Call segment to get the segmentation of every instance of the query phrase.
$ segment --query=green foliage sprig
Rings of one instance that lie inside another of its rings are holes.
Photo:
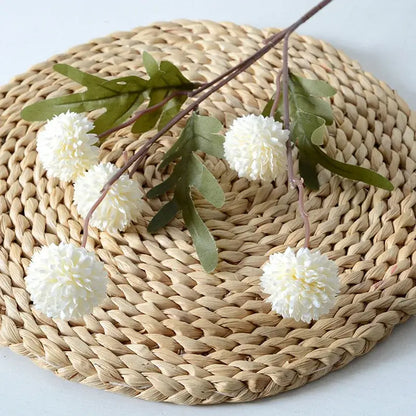
[[[338,175],[354,180],[360,181],[388,190],[392,190],[393,186],[386,178],[371,170],[338,161],[328,156],[319,146],[323,145],[326,126],[333,124],[333,116],[330,103],[322,98],[333,96],[337,91],[327,83],[320,80],[310,80],[291,73],[288,80],[289,94],[289,104],[291,124],[290,131],[291,140],[298,147],[299,167],[299,172],[307,187],[314,190],[319,189],[319,185],[316,168],[318,164]],[[274,117],[278,121],[283,120],[283,98],[281,95]],[[268,116],[272,108],[274,101],[273,97],[266,105],[262,114]]]
[[[28,106],[23,109],[21,115],[26,121],[45,121],[63,112],[70,111],[79,113],[102,109],[107,110],[94,121],[95,127],[92,132],[100,135],[114,127],[119,125],[129,118],[139,106],[148,101],[150,107],[162,101],[174,91],[190,91],[197,88],[200,84],[190,82],[175,65],[167,61],[162,61],[159,65],[146,51],[143,55],[143,60],[149,79],[145,79],[135,76],[124,77],[108,80],[91,75],[69,65],[63,64],[54,64],[54,70],[87,88],[84,92],[44,100]],[[150,130],[158,123],[158,128],[162,127],[175,116],[186,99],[186,94],[174,98],[156,111],[144,114],[133,126],[132,131],[138,133]]]
[[[159,64],[147,53],[143,53],[143,63],[148,75],[147,79],[131,76],[107,80],[81,71],[69,65],[58,64],[53,67],[57,72],[86,87],[85,91],[42,101],[24,108],[21,116],[28,121],[43,121],[66,111],[85,112],[104,109],[103,113],[96,118],[93,132],[103,139],[116,130],[132,125],[132,133],[140,134],[155,128],[159,131],[135,153],[125,163],[104,186],[99,197],[85,218],[82,245],[86,245],[89,221],[94,211],[103,200],[113,184],[130,169],[130,176],[136,171],[152,145],[180,120],[197,109],[199,104],[220,88],[245,70],[282,40],[285,39],[283,80],[282,84],[287,100],[278,97],[276,112],[272,115],[279,121],[285,116],[285,128],[290,128],[291,141],[298,147],[300,172],[304,182],[311,190],[319,187],[316,168],[318,164],[339,175],[390,190],[393,186],[387,179],[376,173],[364,168],[343,163],[330,158],[322,149],[326,127],[334,122],[330,103],[324,99],[330,97],[336,92],[333,88],[323,81],[310,80],[288,73],[287,41],[291,33],[304,22],[328,4],[332,0],[324,0],[286,29],[270,37],[260,49],[242,62],[211,81],[201,85],[188,80],[175,65],[164,60]],[[224,203],[224,194],[220,186],[195,152],[201,151],[219,158],[223,157],[223,138],[219,133],[222,127],[220,122],[214,118],[201,116],[194,112],[188,120],[180,137],[166,153],[159,169],[164,169],[168,164],[175,163],[171,175],[163,182],[148,192],[148,198],[155,198],[170,192],[171,198],[159,211],[150,222],[148,228],[150,232],[156,232],[169,223],[180,211],[192,237],[202,265],[208,273],[216,268],[218,255],[214,240],[198,213],[193,202],[193,189],[198,190],[207,201],[219,209]],[[307,218],[303,203],[303,182],[293,179],[293,168],[289,166],[290,182],[298,186],[302,217]],[[263,114],[267,117],[275,106],[273,98],[265,107]],[[198,96],[191,104],[181,109],[187,98]],[[306,245],[309,240],[309,224],[305,219]],[[290,144],[287,157],[291,159]]]
[[[148,228],[149,232],[155,232],[167,225],[176,215],[181,210],[184,221],[192,237],[199,258],[204,269],[209,272],[215,269],[218,261],[217,249],[213,237],[199,215],[192,200],[192,188],[196,189],[213,205],[218,208],[222,207],[225,201],[223,191],[216,179],[204,165],[201,160],[194,152],[199,150],[219,158],[223,158],[223,144],[224,138],[218,134],[222,127],[221,123],[215,118],[197,115],[195,112],[188,120],[186,125],[179,138],[165,155],[158,169],[163,169],[171,162],[178,160],[171,175],[163,182],[148,192],[147,197],[154,198],[174,189],[173,199],[162,207],[149,224]]]

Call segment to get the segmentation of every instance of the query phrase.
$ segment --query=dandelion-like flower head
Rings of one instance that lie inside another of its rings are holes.
[[[270,182],[278,178],[281,174],[285,172],[287,166],[286,143],[289,137],[289,131],[282,128],[282,124],[269,117],[258,116],[252,114],[235,119],[225,136],[224,147],[224,155],[231,168],[237,171],[239,177],[243,177],[253,180],[259,179]]]
[[[129,178],[125,173],[113,184],[104,199],[98,206],[91,218],[90,225],[98,228],[103,231],[114,232],[125,229],[131,221],[140,217],[143,206],[142,193],[137,182]],[[81,216],[85,218],[93,205],[99,198],[103,187],[108,181],[118,170],[116,166],[110,163],[103,163],[94,166],[87,172],[79,177],[74,184],[74,201]]]
[[[32,257],[25,280],[27,289],[34,304],[34,308],[53,318],[70,319],[76,319],[92,312],[93,308],[101,303],[106,296],[107,274],[104,268],[104,264],[96,259],[93,253],[89,252],[84,248],[80,248],[70,244],[62,243],[58,245],[54,244],[44,247]]]
[[[264,292],[269,295],[268,300],[272,305],[272,309],[285,318],[293,318],[298,321],[310,322],[317,319],[322,315],[327,313],[334,304],[340,285],[338,275],[338,268],[334,262],[318,252],[312,252],[306,248],[301,248],[296,252],[289,247],[284,253],[276,253],[271,255],[268,262],[263,267],[263,274],[261,278],[261,285]]]
[[[95,134],[87,133],[93,129],[93,123],[87,119],[84,115],[71,112],[68,111],[52,118],[46,124],[39,132],[37,138],[37,150],[41,163],[47,172],[48,176],[58,178],[64,181],[70,181],[75,179],[98,162],[99,149],[95,145],[99,139]]]

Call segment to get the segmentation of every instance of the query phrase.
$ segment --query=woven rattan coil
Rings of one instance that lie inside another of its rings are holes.
[[[272,312],[259,287],[260,268],[271,252],[302,246],[304,235],[302,220],[297,211],[297,191],[288,189],[284,180],[271,185],[239,179],[221,160],[206,156],[206,163],[226,191],[226,204],[218,211],[199,198],[196,205],[218,243],[220,262],[214,274],[205,273],[197,258],[189,235],[180,217],[154,236],[145,231],[148,222],[164,201],[148,200],[143,220],[130,226],[125,233],[111,234],[91,229],[88,245],[106,265],[110,278],[106,302],[80,321],[51,320],[33,309],[23,280],[32,254],[41,246],[62,241],[80,244],[82,222],[72,202],[73,186],[48,178],[37,159],[35,139],[40,123],[29,124],[20,118],[21,107],[38,100],[71,92],[78,86],[52,71],[55,62],[69,63],[83,70],[106,77],[143,73],[141,53],[148,50],[157,60],[164,58],[178,65],[189,79],[202,82],[213,78],[256,50],[273,31],[204,21],[176,21],[110,35],[75,48],[38,65],[0,89],[0,240],[0,305],[1,343],[66,379],[148,400],[190,404],[249,401],[299,387],[347,364],[356,357],[367,353],[398,324],[416,313],[415,262],[416,147],[415,142],[416,116],[392,89],[361,69],[358,64],[326,43],[294,34],[290,46],[290,68],[304,76],[326,80],[339,91],[333,99],[335,122],[330,128],[326,151],[337,159],[371,168],[388,177],[396,187],[392,193],[320,172],[321,190],[308,193],[307,205],[312,229],[311,247],[326,253],[340,267],[342,290],[331,313],[310,325],[283,318]],[[277,47],[203,104],[200,109],[228,124],[235,116],[259,112],[273,91],[274,76],[281,65],[281,50]],[[156,168],[168,146],[178,137],[179,126],[152,147],[151,153],[136,176],[146,191],[165,177]],[[121,164],[124,148],[131,154],[145,140],[123,130],[102,146],[101,159]]]

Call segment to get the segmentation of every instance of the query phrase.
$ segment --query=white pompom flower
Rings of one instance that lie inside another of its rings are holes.
[[[40,251],[34,254],[25,279],[27,291],[29,292],[35,308],[51,318],[58,318],[66,320],[79,318],[92,312],[94,307],[99,305],[106,298],[107,274],[104,268],[104,264],[96,259],[94,254],[81,247],[76,247],[71,244],[62,243],[42,247]]]
[[[273,310],[285,318],[291,318],[308,323],[312,320],[316,320],[322,315],[327,313],[335,303],[335,298],[339,291],[340,285],[338,274],[338,268],[335,263],[319,252],[312,252],[306,248],[301,248],[296,252],[290,247],[283,253],[276,253],[271,255],[268,262],[263,267],[263,274],[260,279],[263,291],[269,295],[268,300],[272,305]]]
[[[89,133],[93,128],[93,123],[87,119],[84,115],[71,112],[68,112],[57,115],[47,122],[37,135],[37,151],[41,162],[50,177],[55,177],[65,181],[71,181],[75,179],[98,162],[99,149],[95,145],[98,141],[97,135]]]
[[[118,230],[122,231],[133,221],[140,217],[143,206],[143,192],[140,190],[139,185],[136,181],[131,179],[124,173],[111,187],[104,199],[93,213],[89,224],[103,231],[114,232]],[[108,181],[118,170],[116,166],[110,163],[102,163],[92,167],[89,171],[78,177],[74,184],[74,201],[81,216],[85,218],[93,205],[100,196],[102,188]]]
[[[287,166],[286,143],[289,138],[289,131],[282,128],[282,123],[276,121],[271,117],[258,116],[252,114],[235,119],[225,135],[224,148],[224,155],[231,168],[237,171],[239,177],[243,177],[253,180],[260,179],[264,181],[271,182],[285,172]]]

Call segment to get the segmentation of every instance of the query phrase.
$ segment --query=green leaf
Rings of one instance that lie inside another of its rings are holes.
[[[86,112],[102,108],[106,108],[106,112],[96,119],[95,124],[94,132],[98,134],[122,122],[129,117],[132,113],[144,100],[143,94],[147,88],[147,81],[141,79],[137,77],[125,77],[109,81],[90,75],[68,65],[58,64],[53,67],[60,73],[87,87],[87,91],[56,98],[45,100],[26,107],[22,111],[22,117],[29,121],[39,121],[49,119],[56,115],[69,110],[75,112]]]
[[[314,150],[313,145],[310,139],[315,133],[318,139],[319,132],[325,129],[325,120],[307,113],[301,111],[296,114],[297,116],[292,123],[290,136],[292,141],[295,143],[299,150],[299,172],[305,183],[308,188],[316,190],[319,189],[319,185],[316,167],[317,163]]]
[[[205,199],[213,205],[218,208],[222,207],[225,201],[225,197],[221,187],[216,179],[212,174],[203,164],[199,157],[195,155],[191,155],[189,158],[188,174],[190,179],[190,184],[194,187],[203,195]]]
[[[198,256],[204,269],[209,272],[215,269],[218,259],[218,255],[214,240],[195,208],[192,198],[192,188],[198,190],[206,200],[219,209],[224,203],[225,199],[223,191],[216,179],[204,165],[202,161],[194,152],[201,151],[219,157],[223,156],[223,137],[218,134],[222,126],[218,120],[193,113],[175,144],[166,153],[160,166],[163,168],[173,161],[178,160],[172,173],[166,180],[148,192],[147,197],[155,198],[170,190],[174,191],[172,200],[162,207],[149,224],[149,231],[153,232],[162,227],[172,220],[178,210],[182,211],[184,221],[191,234]]]
[[[311,135],[311,142],[316,145],[322,145],[324,141],[324,136],[326,131],[325,122],[324,120],[317,117],[318,120],[321,121],[322,124],[313,131]]]
[[[275,94],[266,104],[261,114],[262,114],[262,116],[266,117],[270,116],[270,112],[271,112],[274,101]]]
[[[167,61],[162,61],[159,66],[155,60],[148,52],[143,53],[143,63],[150,78],[148,82],[151,89],[148,107],[151,107],[157,104],[173,93],[174,91],[181,90],[185,91],[194,89],[198,85],[190,82],[187,78],[183,76],[179,69],[174,65]],[[186,94],[174,97],[170,100],[161,108],[145,114],[136,121],[132,128],[132,133],[142,133],[151,129],[157,125],[158,130],[164,127],[180,110],[187,98]]]
[[[301,94],[295,93],[290,95],[297,112],[300,111],[311,114],[320,118],[324,119],[326,125],[330,125],[333,123],[333,119],[332,110],[330,104],[322,99],[310,96],[305,96]]]
[[[158,71],[159,70],[159,66],[157,62],[148,52],[144,51],[143,54],[143,64],[149,76],[149,77],[153,77]]]
[[[291,130],[291,138],[299,148],[309,144],[310,141],[315,144],[323,144],[323,135],[326,130],[325,125],[325,120],[318,116],[308,113],[302,111],[298,111],[293,119]],[[312,137],[315,139],[312,142]]]
[[[175,193],[175,197],[182,210],[183,219],[190,233],[192,238],[201,263],[205,271],[211,272],[215,269],[218,262],[218,253],[214,238],[212,236],[196,210],[189,191],[182,187],[178,187],[178,192]]]
[[[85,86],[92,85],[99,85],[106,84],[107,80],[94,76],[79,70],[76,68],[66,64],[56,64],[52,67],[55,71],[67,77],[80,84]]]
[[[304,181],[305,185],[312,190],[319,190],[319,184],[316,167],[317,163],[310,159],[301,151],[299,154],[299,172]]]
[[[180,209],[175,199],[173,199],[163,206],[153,218],[149,224],[147,228],[150,233],[154,233],[165,226],[174,219],[177,213]]]
[[[383,176],[371,170],[362,167],[344,163],[331,158],[318,147],[314,145],[317,156],[317,159],[322,166],[334,173],[349,179],[365,182],[365,183],[390,191],[394,189],[393,185]]]
[[[163,107],[158,109],[144,114],[133,124],[132,129],[132,133],[143,133],[152,129],[157,123],[163,111]],[[155,105],[164,99],[165,99],[169,91],[165,89],[155,89],[151,91],[150,96],[148,107],[149,108]]]
[[[181,95],[175,97],[170,100],[162,107],[145,114],[141,117],[133,124],[132,131],[134,133],[142,133],[148,131],[157,125],[157,129],[160,130],[180,111],[183,104],[187,99],[187,95]],[[169,90],[151,90],[156,94],[151,96],[151,100],[149,103],[148,108],[156,104],[165,98],[169,94]],[[163,99],[162,96],[162,91],[164,94]]]
[[[187,90],[192,90],[195,86],[195,84],[189,81],[180,71],[175,65],[168,61],[161,61],[158,74],[157,72],[152,76],[150,80],[150,84],[155,87],[166,87]]]
[[[177,183],[183,174],[182,170],[184,166],[183,164],[177,164],[174,169],[172,173],[166,180],[152,188],[152,189],[148,191],[147,196],[148,198],[152,199],[156,198],[173,189],[174,189]]]
[[[328,97],[334,95],[336,90],[324,81],[316,80],[309,80],[290,73],[288,86],[289,88],[289,101],[291,118],[293,119],[293,116],[296,112],[301,111],[315,115],[324,119],[326,124],[328,125],[332,124],[333,120],[332,112],[330,104],[319,97]],[[284,109],[283,108],[283,99],[281,94],[276,112],[274,115],[276,121],[281,121]],[[265,116],[269,116],[275,98],[271,98],[267,103],[262,113]]]
[[[275,121],[282,122],[283,118],[283,104],[282,95],[280,95],[279,101],[277,109],[274,114],[274,117]],[[274,95],[267,103],[262,112],[263,117],[267,117],[271,116],[271,112],[274,101]]]
[[[206,153],[214,156],[218,158],[224,158],[224,137],[217,133],[221,130],[222,126],[220,121],[212,117],[205,117],[199,116],[195,118],[194,129],[194,137],[196,148]]]
[[[162,169],[175,160],[194,151],[200,150],[219,158],[223,158],[223,147],[224,137],[218,134],[218,133],[222,127],[221,123],[215,118],[203,116],[199,116],[194,113],[189,119],[180,137],[170,149],[166,153],[160,167]]]
[[[122,123],[129,118],[138,107],[149,99],[149,107],[158,103],[177,90],[191,90],[199,86],[187,80],[176,66],[166,61],[162,61],[159,66],[152,56],[145,52],[143,56],[143,63],[150,78],[146,80],[135,76],[131,76],[108,80],[86,73],[66,64],[58,64],[53,67],[59,73],[86,87],[86,91],[65,96],[44,100],[24,108],[21,114],[23,118],[29,121],[43,121],[51,118],[55,115],[68,111],[79,112],[87,112],[100,109],[107,110],[95,120],[95,127],[93,132],[99,134]],[[133,132],[141,133],[152,128],[159,122],[159,128],[166,124],[180,109],[181,105],[186,101],[186,95],[175,100],[173,105],[166,104],[160,110],[144,114],[133,126]]]
[[[180,71],[175,65],[167,61],[162,61],[158,67],[155,60],[147,53],[144,57],[144,64],[150,78],[148,82],[149,88],[157,88],[172,89],[191,90],[197,86],[197,84],[190,82]]]
[[[289,77],[289,98],[291,125],[291,139],[299,149],[299,171],[308,189],[319,189],[317,169],[318,164],[334,173],[347,178],[361,181],[388,190],[394,189],[392,185],[387,179],[375,172],[364,168],[343,163],[330,158],[319,146],[323,144],[327,125],[332,124],[333,120],[332,110],[329,103],[320,97],[329,97],[335,94],[336,90],[328,84],[322,81],[306,79],[291,73]],[[280,121],[283,110],[283,101],[281,96],[277,110],[274,115],[275,119]],[[273,104],[272,98],[264,108],[263,115],[269,115]]]
[[[380,188],[388,190],[392,190],[393,186],[387,179],[377,173],[365,168],[344,163],[331,158],[318,146],[314,143],[313,138],[321,129],[325,128],[323,120],[310,114],[298,112],[297,117],[292,124],[291,136],[299,150],[299,167],[300,173],[305,182],[306,186],[311,189],[318,189],[319,185],[316,172],[316,165],[319,164],[334,173],[353,180],[361,181]]]
[[[163,108],[158,124],[158,130],[162,129],[169,121],[179,113],[183,104],[187,99],[187,96],[183,95],[179,96],[177,96],[164,105]]]
[[[318,80],[312,80],[290,73],[290,79],[296,91],[301,94],[306,95],[317,97],[329,97],[333,96],[336,92],[334,88],[324,81]]]

